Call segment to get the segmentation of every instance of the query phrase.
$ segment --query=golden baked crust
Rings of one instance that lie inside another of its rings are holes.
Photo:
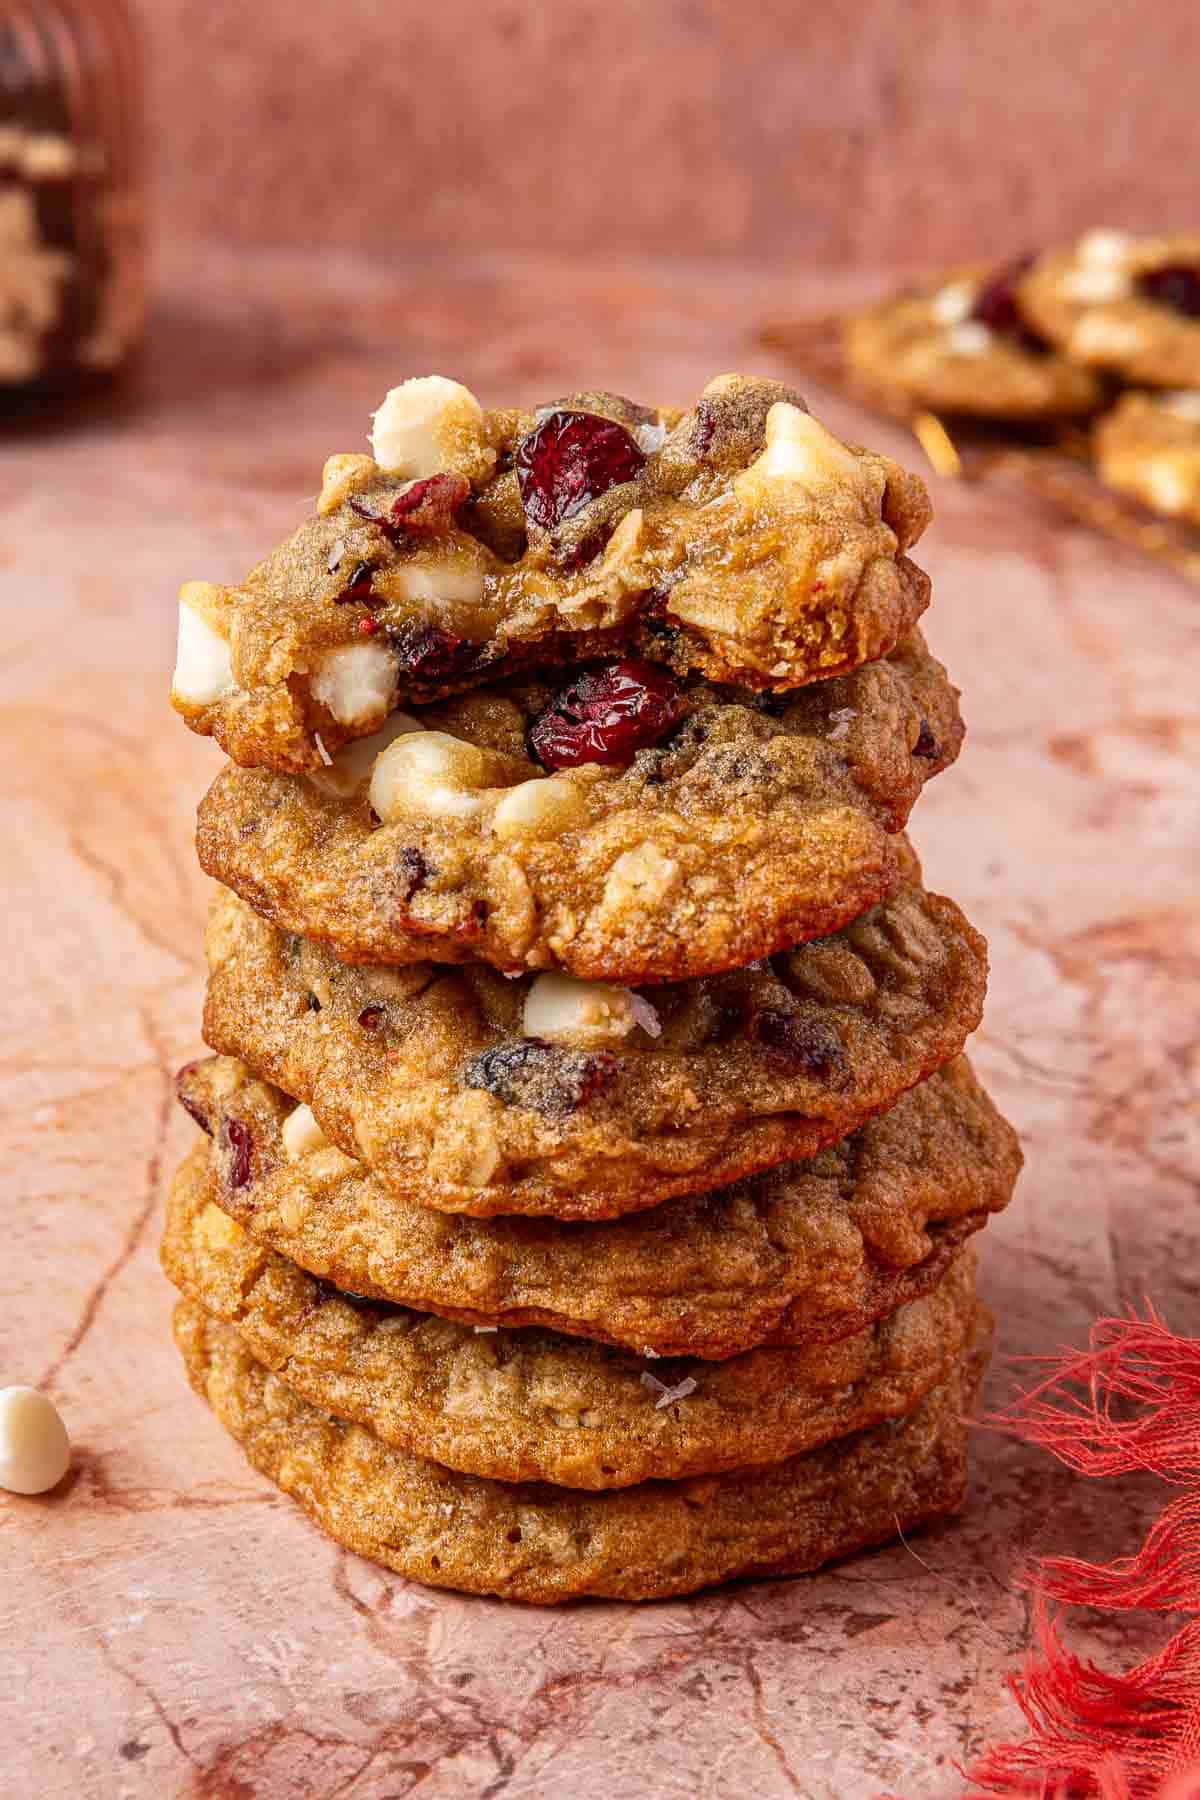
[[[388,475],[366,456],[332,458],[319,511],[234,589],[191,583],[181,597],[226,647],[227,679],[208,690],[177,676],[171,701],[194,730],[214,736],[239,764],[287,770],[318,769],[325,749],[377,729],[382,718],[337,716],[321,678],[332,652],[370,642],[381,657],[392,705],[434,697],[525,666],[588,658],[623,644],[668,667],[755,689],[786,689],[847,670],[885,654],[910,632],[928,602],[928,579],[904,555],[929,522],[928,498],[921,482],[882,455],[841,445],[820,427],[803,426],[804,455],[770,454],[772,407],[782,442],[805,403],[780,383],[726,375],[715,380],[687,413],[645,408],[608,394],[579,395],[535,413],[481,413],[473,442],[448,449],[432,487]],[[519,474],[549,417],[619,434],[629,478],[582,495],[557,524],[543,525]]]
[[[230,1058],[193,1064],[180,1078],[183,1102],[220,1147],[235,1120],[245,1133],[246,1180],[231,1183],[227,1150],[198,1146],[178,1176],[184,1191],[216,1203],[261,1244],[346,1290],[473,1323],[508,1326],[543,1325],[564,1333],[659,1355],[722,1359],[763,1343],[806,1344],[852,1335],[910,1300],[933,1291],[963,1242],[1008,1204],[1022,1161],[1018,1143],[961,1058],[853,1135],[807,1162],[612,1222],[568,1225],[551,1220],[446,1215],[394,1196],[367,1167],[332,1149],[287,1156],[281,1134],[293,1103]]]
[[[1040,256],[1020,283],[1021,305],[1038,329],[1077,363],[1115,373],[1127,381],[1180,389],[1200,388],[1200,235],[1192,233],[1140,239],[1109,231],[1095,231],[1067,249]],[[1189,271],[1197,284],[1191,311],[1170,303],[1169,273]]]
[[[981,1016],[986,980],[986,946],[955,905],[912,882],[840,932],[739,972],[661,989],[626,1013],[627,1035],[596,1042],[548,1041],[529,1031],[539,977],[508,981],[481,965],[455,970],[431,964],[384,970],[349,968],[317,946],[280,934],[226,891],[217,897],[207,939],[211,970],[204,1022],[205,1041],[310,1106],[330,1142],[369,1163],[380,1181],[402,1197],[451,1212],[543,1214],[568,1219],[615,1217],[791,1159],[806,1157],[851,1131],[959,1053]]]
[[[1200,525],[1200,388],[1176,393],[1129,393],[1097,425],[1095,433],[1096,461],[1102,479],[1116,490],[1127,493],[1155,511]]]
[[[975,1342],[951,1375],[908,1415],[768,1467],[679,1481],[653,1481],[599,1495],[536,1483],[510,1484],[455,1472],[381,1442],[358,1424],[345,1424],[304,1400],[255,1361],[235,1331],[184,1301],[176,1308],[175,1332],[192,1384],[242,1447],[253,1466],[288,1493],[337,1541],[421,1583],[548,1605],[587,1596],[644,1599],[687,1593],[733,1578],[799,1573],[896,1535],[961,1506],[966,1482],[966,1423],[986,1354],[987,1316],[979,1307]]]
[[[1095,375],[1039,343],[1013,319],[1009,329],[997,330],[971,314],[997,272],[989,268],[974,266],[952,270],[892,296],[848,320],[844,338],[846,357],[852,369],[873,387],[906,395],[918,405],[940,411],[988,418],[1030,420],[1092,412],[1103,400],[1103,387]]]
[[[677,980],[733,968],[806,938],[828,935],[881,899],[896,876],[894,843],[925,781],[955,760],[964,734],[955,690],[917,635],[885,659],[766,704],[700,683],[686,692],[687,715],[663,744],[640,751],[627,766],[563,769],[551,784],[526,751],[527,728],[549,705],[553,689],[532,680],[484,690],[421,713],[421,723],[486,753],[485,785],[464,797],[472,811],[435,811],[440,790],[426,777],[398,816],[381,825],[369,799],[369,744],[356,746],[360,784],[337,768],[316,778],[226,767],[199,808],[198,850],[203,868],[280,927],[324,942],[351,962],[486,961],[504,970],[560,967],[584,978],[629,982]],[[514,801],[544,808],[511,822]]]
[[[966,1251],[934,1291],[861,1333],[824,1346],[756,1349],[722,1362],[675,1358],[658,1360],[540,1329],[481,1330],[416,1311],[349,1298],[257,1242],[208,1196],[208,1182],[195,1164],[185,1166],[171,1193],[161,1254],[164,1271],[186,1297],[235,1328],[251,1354],[305,1400],[370,1429],[379,1440],[461,1471],[509,1481],[538,1480],[579,1488],[606,1489],[774,1462],[908,1411],[947,1374],[964,1346],[974,1306],[974,1255]]]

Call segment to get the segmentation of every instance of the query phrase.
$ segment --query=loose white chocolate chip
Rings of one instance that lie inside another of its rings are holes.
[[[211,705],[229,692],[234,686],[230,645],[212,606],[204,604],[213,591],[204,583],[189,583],[180,592],[177,655],[171,691],[184,702],[197,705]]]
[[[309,778],[319,789],[341,798],[351,797],[369,781],[375,761],[384,750],[399,737],[425,729],[422,722],[400,710],[390,716],[381,730],[367,737],[354,740],[341,747],[328,766],[311,772]]]
[[[859,460],[813,416],[788,402],[775,402],[766,417],[766,449],[737,479],[734,486],[740,496],[752,497],[765,484],[777,481],[797,483],[807,489],[820,489],[848,482],[860,485]]]
[[[1131,285],[1127,273],[1118,266],[1099,263],[1086,265],[1070,271],[1063,277],[1062,291],[1069,299],[1086,304],[1104,304],[1120,300],[1129,294]]]
[[[584,798],[575,783],[563,777],[532,778],[507,791],[498,803],[493,818],[493,831],[500,840],[505,841],[524,835],[536,838],[556,837],[579,823],[585,811]]]
[[[975,303],[976,291],[972,283],[958,282],[945,286],[934,295],[930,304],[933,317],[939,323],[949,326],[965,322],[969,317]]]
[[[402,736],[378,757],[370,780],[370,805],[386,825],[419,814],[441,817],[467,817],[479,812],[484,802],[479,791],[486,783],[486,762],[479,749],[442,732],[430,731]]]
[[[1109,266],[1121,264],[1127,257],[1131,241],[1128,233],[1100,227],[1087,233],[1080,241],[1077,247],[1078,259],[1093,266]]]
[[[11,1386],[0,1391],[0,1488],[23,1495],[41,1494],[56,1486],[70,1467],[70,1444],[66,1429],[58,1412],[48,1397],[31,1387]]]
[[[584,981],[565,974],[552,973],[536,976],[526,995],[523,1016],[524,1035],[548,1041],[587,1046],[601,1044],[626,1037],[638,1022],[632,993],[625,988]]]
[[[360,726],[371,721],[383,722],[397,699],[398,659],[393,651],[373,642],[337,647],[327,654],[312,681],[312,695],[343,725]]]
[[[328,1147],[328,1141],[309,1106],[301,1103],[284,1121],[281,1131],[283,1147],[288,1158],[294,1160],[320,1149]]]
[[[948,347],[955,354],[969,356],[984,355],[994,344],[994,334],[981,321],[967,320],[952,327],[948,335]]]
[[[323,466],[321,490],[317,504],[318,513],[323,516],[335,511],[355,493],[365,488],[377,477],[379,470],[372,458],[362,453],[338,453],[328,458]]]
[[[464,437],[479,439],[483,413],[477,399],[465,386],[441,376],[434,375],[409,380],[390,390],[373,418],[371,442],[376,463],[388,473],[410,479],[427,476],[446,469],[454,460],[455,449]]]

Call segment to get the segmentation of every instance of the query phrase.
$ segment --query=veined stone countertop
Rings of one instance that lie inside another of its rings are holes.
[[[728,367],[789,370],[753,344],[761,318],[829,306],[838,282],[672,266],[570,267],[533,261],[387,271],[352,260],[171,258],[139,403],[60,432],[24,430],[0,442],[1,676],[8,962],[3,1101],[7,1251],[1,1264],[0,1381],[44,1384],[62,1407],[76,1447],[73,1478],[42,1500],[0,1495],[0,1684],[6,1792],[78,1800],[456,1796],[849,1800],[886,1793],[940,1800],[962,1791],[954,1763],[1020,1723],[1002,1682],[1028,1642],[1020,1564],[1038,1548],[1107,1557],[1130,1547],[1157,1496],[1139,1483],[1098,1490],[1033,1451],[979,1434],[970,1508],[961,1520],[812,1578],[745,1586],[680,1603],[542,1612],[420,1589],[342,1552],[254,1473],[187,1386],[168,1334],[172,1297],[155,1259],[165,1185],[193,1130],[172,1100],[173,1069],[198,1051],[204,882],[191,856],[192,811],[219,758],[167,709],[178,582],[235,578],[293,524],[332,450],[361,447],[369,411],[398,377],[431,368],[462,377],[489,402],[533,401],[586,385],[679,400]],[[1200,591],[1053,516],[1013,488],[934,483],[937,521],[918,554],[935,581],[927,635],[964,690],[969,739],[959,766],[931,785],[913,823],[931,885],[951,893],[992,940],[993,986],[975,1063],[1022,1133],[1029,1164],[1014,1206],[983,1238],[983,1290],[998,1314],[1000,1358],[1081,1341],[1096,1314],[1149,1295],[1179,1330],[1200,1333],[1198,1038],[1200,983]],[[844,432],[919,461],[915,445],[809,386],[813,406]],[[1077,1646],[1112,1664],[1135,1652],[1134,1625],[1075,1622]],[[987,1397],[1002,1400],[1013,1376],[997,1363]]]

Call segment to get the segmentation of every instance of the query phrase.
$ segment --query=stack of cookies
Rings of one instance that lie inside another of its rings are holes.
[[[955,905],[927,891],[903,830],[922,785],[954,761],[963,735],[955,690],[916,629],[930,585],[906,554],[929,520],[924,487],[885,457],[840,443],[779,383],[722,376],[685,413],[589,391],[532,412],[487,411],[459,384],[432,376],[393,389],[373,421],[372,454],[331,458],[315,514],[237,588],[183,589],[174,706],[232,757],[200,807],[199,858],[218,887],[209,926],[205,1037],[215,1055],[182,1071],[179,1098],[206,1135],[176,1176],[163,1248],[189,1378],[252,1461],[340,1542],[422,1582],[534,1601],[681,1594],[731,1577],[806,1570],[958,1507],[965,1487],[965,1424],[987,1340],[968,1240],[1010,1197],[1021,1156],[961,1053],[984,1003],[986,947]]]

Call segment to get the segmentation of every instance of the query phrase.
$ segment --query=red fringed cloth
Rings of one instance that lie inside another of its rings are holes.
[[[985,1793],[1055,1800],[1200,1800],[1200,1340],[1175,1337],[1151,1309],[1146,1317],[1102,1318],[1092,1329],[1089,1348],[1047,1359],[1048,1373],[1010,1409],[983,1422],[1046,1449],[1079,1473],[1096,1477],[1148,1470],[1178,1489],[1138,1551],[1103,1566],[1068,1557],[1046,1557],[1025,1577],[1034,1597],[1035,1649],[1011,1687],[1031,1730],[1025,1741],[994,1747],[967,1774]],[[1121,1674],[1110,1674],[1075,1656],[1063,1642],[1052,1604],[1192,1613],[1161,1650]]]

